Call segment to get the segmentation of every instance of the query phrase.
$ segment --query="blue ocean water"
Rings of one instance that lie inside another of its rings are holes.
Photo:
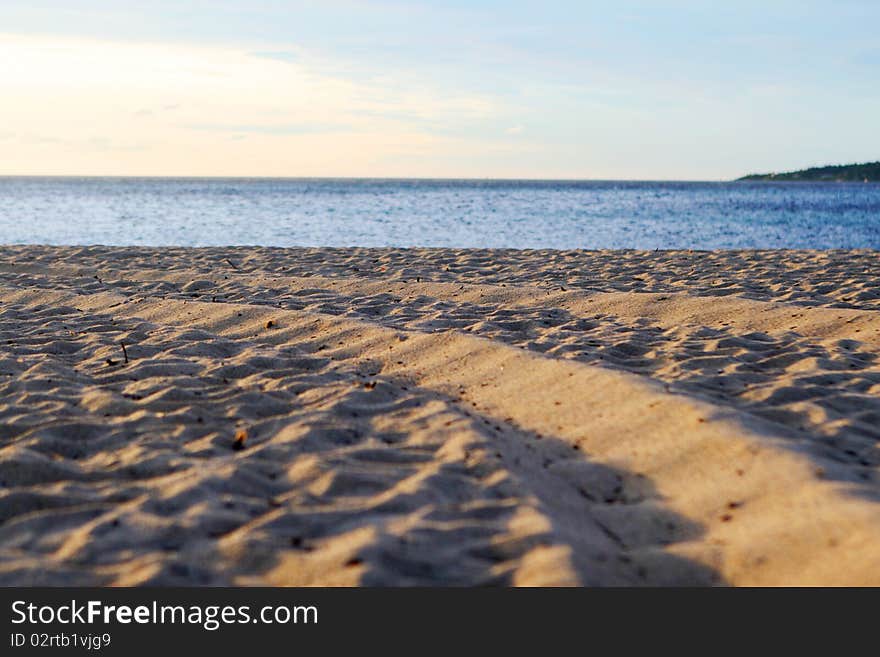
[[[217,246],[222,245],[307,246],[418,246],[539,248],[699,248],[880,248],[880,184],[503,181],[483,180],[47,178],[45,178],[0,178],[0,243]]]

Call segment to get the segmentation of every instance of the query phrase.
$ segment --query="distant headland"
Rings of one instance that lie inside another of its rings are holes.
[[[793,172],[762,174],[751,174],[738,179],[742,181],[795,181],[818,182],[880,182],[880,161],[871,163],[815,167]]]

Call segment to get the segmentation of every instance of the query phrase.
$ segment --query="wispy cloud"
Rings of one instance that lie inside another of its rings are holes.
[[[270,59],[290,63],[296,62],[300,59],[299,55],[295,52],[287,50],[288,51],[257,51],[250,53],[252,55],[256,57]]]
[[[350,132],[357,129],[355,125],[343,123],[324,123],[311,122],[295,124],[264,124],[260,125],[203,123],[186,125],[186,127],[193,130],[211,132],[245,134],[280,135],[300,135]]]
[[[17,66],[0,69],[0,85],[16,102],[1,109],[3,122],[14,133],[41,135],[40,150],[35,139],[21,141],[5,160],[32,165],[51,160],[60,167],[87,166],[112,173],[122,167],[134,173],[168,173],[169,163],[188,167],[189,173],[222,173],[240,171],[241,162],[251,163],[253,175],[318,174],[321,167],[351,165],[348,175],[371,174],[369,167],[398,158],[407,150],[425,158],[451,149],[468,150],[480,141],[455,140],[454,135],[493,119],[498,104],[491,96],[461,93],[423,81],[400,80],[391,74],[366,80],[329,74],[302,61],[291,61],[235,48],[29,37],[0,36],[0,59],[17,62]],[[58,146],[52,157],[47,157],[46,145]],[[220,142],[214,137],[220,133],[231,137]]]

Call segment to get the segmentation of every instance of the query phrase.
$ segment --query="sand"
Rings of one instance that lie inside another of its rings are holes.
[[[0,585],[880,585],[880,253],[866,251],[586,252],[422,249],[110,248],[0,246]]]

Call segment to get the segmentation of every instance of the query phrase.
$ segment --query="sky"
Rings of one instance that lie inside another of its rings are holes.
[[[744,174],[880,159],[880,3],[875,0],[741,0],[725,3],[683,0],[592,2],[463,0],[423,2],[332,0],[0,0],[0,175],[310,176],[690,180],[730,179]]]

